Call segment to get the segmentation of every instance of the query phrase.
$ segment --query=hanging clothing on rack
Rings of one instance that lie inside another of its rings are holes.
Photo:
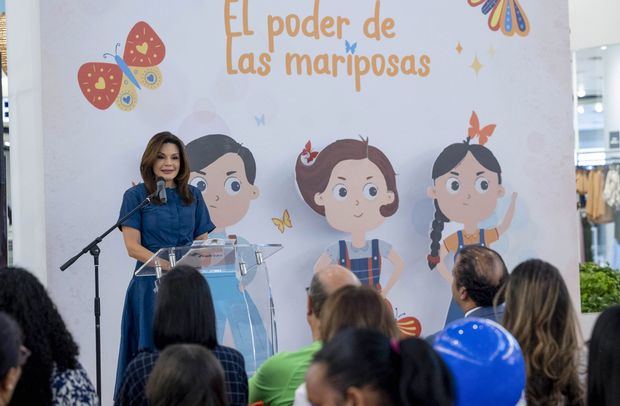
[[[585,208],[586,202],[586,195],[588,187],[588,175],[589,171],[585,170],[586,169],[577,168],[576,173],[576,190],[578,199],[577,204],[577,208]]]
[[[588,187],[588,177],[589,171],[584,169],[578,168],[577,167],[576,174],[576,189],[577,193],[581,195],[585,195],[587,193]]]
[[[603,194],[605,183],[605,172],[601,169],[596,169],[589,172],[588,177],[588,182],[586,208],[585,209],[589,220],[596,224],[604,224],[614,221],[614,215],[613,210],[605,201]]]
[[[617,210],[620,208],[620,176],[619,169],[618,165],[612,165],[607,172],[603,194],[606,203],[610,206]]]

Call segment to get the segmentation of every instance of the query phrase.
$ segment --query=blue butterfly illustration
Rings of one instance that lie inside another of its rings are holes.
[[[357,45],[357,42],[352,43],[352,44],[347,40],[345,40],[345,53],[348,53],[355,54]]]
[[[257,126],[265,125],[265,115],[264,113],[260,116],[254,116],[256,123]]]

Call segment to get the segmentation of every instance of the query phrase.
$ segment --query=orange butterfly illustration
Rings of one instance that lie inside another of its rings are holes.
[[[473,111],[469,121],[470,125],[468,132],[468,138],[471,140],[477,136],[479,137],[479,145],[485,145],[489,138],[493,133],[496,127],[496,124],[489,124],[480,129],[480,123],[477,115],[475,111]]]
[[[277,228],[281,233],[284,233],[285,229],[288,228],[292,228],[293,226],[290,215],[288,211],[289,210],[284,210],[284,212],[282,218],[272,218],[272,221]]]
[[[162,82],[162,74],[157,66],[162,62],[165,56],[165,46],[162,40],[148,23],[141,21],[134,25],[128,34],[124,49],[123,57],[118,55],[119,42],[116,46],[115,55],[105,53],[103,58],[112,57],[115,63],[89,62],[82,65],[78,71],[78,84],[86,100],[98,109],[105,110],[115,103],[120,110],[131,111],[137,104],[137,91],[143,88],[154,89],[158,88]]]

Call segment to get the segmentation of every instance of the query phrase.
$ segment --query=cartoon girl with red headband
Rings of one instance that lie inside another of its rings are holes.
[[[331,143],[320,152],[312,151],[309,143],[298,157],[295,168],[297,185],[304,200],[314,211],[325,217],[329,225],[336,229],[350,234],[351,241],[342,240],[328,247],[315,264],[315,271],[331,263],[340,264],[355,273],[362,283],[377,288],[385,297],[396,282],[404,267],[404,262],[392,245],[382,240],[377,239],[367,240],[367,233],[383,224],[386,218],[392,216],[398,209],[399,201],[394,169],[385,154],[377,148],[368,144],[368,140],[343,139]],[[380,283],[383,258],[393,263],[394,270],[383,290]]]
[[[502,185],[501,166],[491,151],[484,146],[495,129],[495,125],[488,125],[481,129],[476,113],[472,112],[467,138],[464,142],[451,144],[442,151],[434,163],[432,171],[433,185],[427,189],[427,196],[434,200],[435,212],[434,219],[432,223],[430,253],[427,258],[430,269],[437,268],[445,279],[452,283],[452,276],[445,265],[445,261],[448,254],[455,258],[463,247],[470,246],[488,246],[494,243],[509,229],[514,213],[517,194],[513,193],[509,207],[502,222],[495,227],[484,229],[479,227],[479,223],[491,216],[496,208],[498,199],[505,195],[505,190]],[[442,239],[442,233],[445,223],[450,221],[463,224],[463,229]],[[463,313],[453,300],[451,304],[446,323],[463,316]],[[478,144],[471,143],[477,136]]]

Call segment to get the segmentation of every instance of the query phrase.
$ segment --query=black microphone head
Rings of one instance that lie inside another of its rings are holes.
[[[167,198],[165,186],[165,181],[163,177],[157,177],[157,182],[156,180],[157,188],[157,195],[162,204],[166,204],[167,202]]]

